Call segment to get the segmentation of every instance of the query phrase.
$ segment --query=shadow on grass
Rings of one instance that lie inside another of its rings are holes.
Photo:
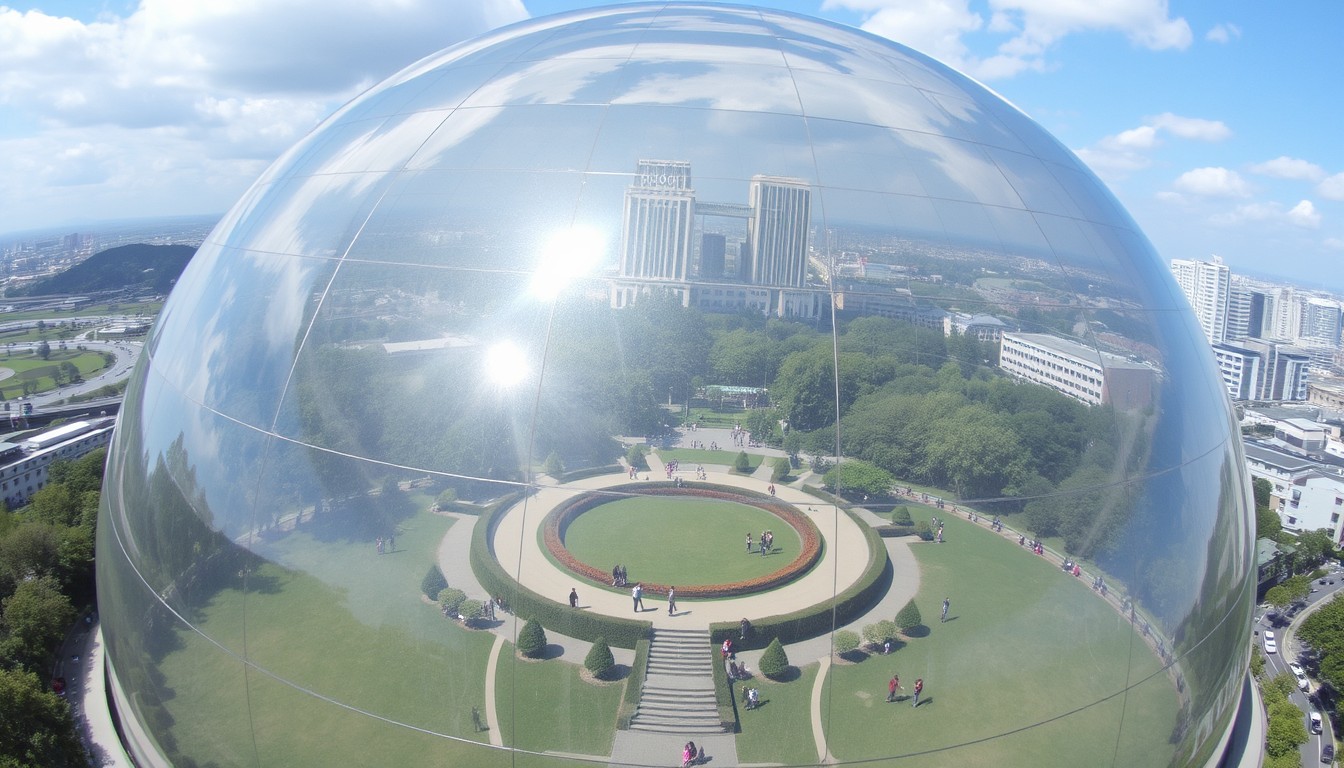
[[[864,650],[858,649],[836,654],[841,659],[852,664],[858,664],[868,659],[870,654]]]
[[[914,638],[923,638],[928,637],[931,633],[930,628],[922,624],[915,627],[905,630],[904,633],[907,637]]]
[[[789,665],[780,675],[774,676],[765,676],[767,680],[774,682],[780,682],[782,683],[795,681],[801,678],[801,670],[795,666]]]
[[[602,674],[595,677],[604,682],[614,682],[623,680],[629,677],[633,669],[628,665],[618,663],[613,666]]]

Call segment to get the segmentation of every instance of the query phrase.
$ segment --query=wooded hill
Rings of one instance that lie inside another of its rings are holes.
[[[196,247],[185,245],[165,245],[131,244],[102,251],[61,273],[24,287],[11,289],[8,293],[12,296],[37,296],[59,294],[77,294],[124,290],[147,293],[167,294],[195,252]]]

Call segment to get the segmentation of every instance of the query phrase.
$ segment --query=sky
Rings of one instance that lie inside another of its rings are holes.
[[[1080,156],[1124,204],[1165,259],[1221,257],[1235,272],[1344,291],[1344,9],[1341,0],[884,0],[759,0],[755,4],[811,15],[859,28],[917,49],[973,76],[1022,109]],[[100,221],[225,212],[273,160],[347,100],[412,62],[462,40],[513,22],[602,3],[548,0],[33,0],[0,5],[0,233],[53,228],[83,229]]]

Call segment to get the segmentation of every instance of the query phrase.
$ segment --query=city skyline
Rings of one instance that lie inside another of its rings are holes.
[[[862,28],[925,52],[985,82],[1044,125],[1108,184],[1167,260],[1219,257],[1240,273],[1344,290],[1330,268],[1344,252],[1344,170],[1335,142],[1338,109],[1326,98],[1340,55],[1328,42],[1344,11],[1334,3],[1292,8],[1208,7],[1176,2],[1124,3],[1083,12],[1020,0],[819,1],[763,3]],[[460,40],[523,18],[591,6],[574,0],[465,2],[446,9],[427,2],[373,10],[354,4],[322,5],[323,25],[309,23],[318,6],[298,0],[268,4],[264,10],[173,8],[153,2],[36,2],[0,8],[0,29],[15,42],[0,57],[14,77],[0,87],[0,156],[6,158],[0,197],[0,232],[67,227],[130,218],[223,212],[280,152],[343,102],[396,69]]]

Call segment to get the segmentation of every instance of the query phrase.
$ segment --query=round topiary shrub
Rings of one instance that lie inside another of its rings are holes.
[[[745,451],[740,451],[734,459],[733,468],[740,473],[747,473],[751,471],[750,459]]]
[[[788,478],[792,470],[792,466],[790,460],[786,457],[777,457],[772,462],[772,482],[781,482]]]
[[[841,630],[836,632],[833,638],[833,651],[838,655],[844,655],[853,652],[859,647],[860,639],[858,633],[848,630]]]
[[[871,624],[865,625],[862,630],[864,638],[867,642],[875,646],[881,646],[888,640],[895,639],[898,633],[898,629],[894,621],[888,620],[882,620]]]
[[[484,601],[476,599],[463,599],[459,605],[458,610],[463,619],[464,623],[468,626],[474,626],[476,621],[480,619],[482,610],[484,606]]]
[[[529,658],[535,658],[541,655],[548,643],[542,625],[534,619],[529,619],[519,633],[517,644],[518,653]]]
[[[422,593],[431,600],[435,600],[443,589],[447,588],[448,584],[437,564],[431,564],[421,584]]]
[[[635,469],[641,471],[647,471],[649,467],[645,455],[646,449],[640,445],[631,445],[626,454],[626,460],[629,465]]]
[[[764,652],[760,662],[760,672],[768,678],[778,680],[785,676],[789,667],[789,662],[785,651],[778,638],[774,638]]]
[[[934,538],[934,533],[929,523],[923,520],[916,522],[914,527],[916,535],[924,541],[932,541]]]
[[[900,525],[913,525],[912,517],[907,506],[900,506],[893,509],[891,516],[891,520],[893,524]]]
[[[452,617],[456,617],[460,612],[460,608],[466,598],[466,594],[462,590],[450,587],[446,587],[437,593],[437,601],[445,615]]]
[[[584,661],[585,668],[595,677],[599,679],[604,679],[609,676],[615,665],[614,657],[604,638],[600,637],[593,644]]]
[[[902,634],[906,634],[912,629],[922,624],[922,616],[913,599],[912,599],[896,614],[895,624]]]

